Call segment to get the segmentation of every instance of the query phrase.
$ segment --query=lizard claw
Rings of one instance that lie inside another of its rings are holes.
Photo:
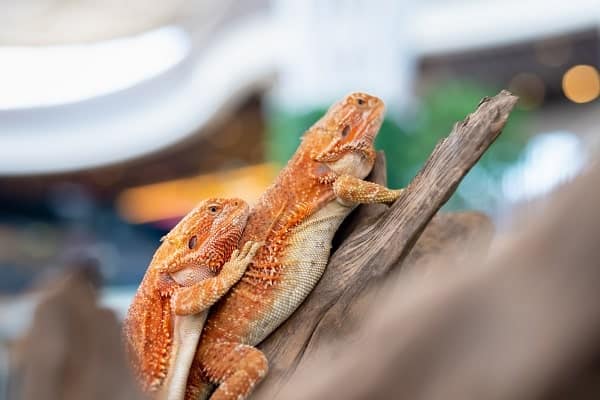
[[[242,259],[246,258],[246,257],[248,253],[251,249],[253,242],[249,241],[245,243],[241,252],[240,253],[239,258]]]
[[[236,282],[243,274],[250,263],[251,263],[254,256],[263,243],[249,241],[245,243],[241,251],[235,250],[232,254],[230,261],[223,266],[223,270],[221,274],[225,273],[230,274],[235,277]]]

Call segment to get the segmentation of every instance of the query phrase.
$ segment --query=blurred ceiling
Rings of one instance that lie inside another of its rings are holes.
[[[19,0],[17,1],[0,1],[0,45],[54,45],[98,41],[139,34],[168,24],[182,24],[191,31],[200,31],[204,33],[224,20],[229,19],[266,6],[268,0],[171,0],[167,1],[155,0],[76,0]]]
[[[182,15],[192,12],[197,16],[209,17],[229,1],[189,0],[172,0],[168,1],[146,0],[105,0],[101,1],[93,0],[20,0],[0,2],[0,45],[36,45],[59,44],[101,40],[140,33],[172,22]]]
[[[129,0],[125,2],[117,0],[106,0],[102,1],[88,0],[71,1],[67,0],[21,0],[0,2],[0,45],[34,45],[68,43],[100,40],[142,32],[170,22],[179,14],[187,2],[183,0],[159,1],[137,0]],[[218,4],[218,2],[201,1],[207,4]]]
[[[157,28],[144,34],[102,41],[84,46],[74,44],[42,47],[20,46],[0,46],[0,64],[11,65],[0,79],[10,83],[11,92],[2,92],[10,104],[6,107],[0,106],[0,134],[2,141],[0,148],[0,175],[23,175],[80,170],[124,161],[163,150],[193,135],[201,133],[208,124],[231,112],[254,92],[269,85],[272,79],[274,55],[267,36],[269,32],[264,16],[256,18],[247,16],[265,1],[254,0],[227,9],[228,0],[219,4],[227,13],[210,14],[208,41],[199,40],[200,26],[193,31],[174,25]],[[85,51],[91,47],[113,53],[94,62]],[[158,60],[157,67],[142,76],[140,72],[147,69],[151,60]],[[10,62],[16,54],[27,56],[28,62]],[[155,51],[159,42],[174,51]],[[71,65],[78,53],[81,68]],[[166,54],[178,54],[166,65]],[[42,84],[34,80],[39,74],[45,75]],[[44,102],[33,104],[26,99],[41,100],[44,93]],[[16,81],[24,83],[18,87],[13,87]],[[248,18],[237,18],[245,13]],[[256,42],[264,45],[257,48]]]
[[[125,188],[143,186],[155,183],[171,181],[178,178],[209,174],[215,171],[233,171],[246,166],[262,163],[265,159],[263,146],[265,126],[261,111],[262,103],[259,96],[252,96],[235,108],[235,118],[222,118],[207,127],[202,134],[193,134],[187,139],[176,145],[159,152],[136,159],[103,167],[72,172],[42,175],[26,175],[10,177],[0,177],[0,201],[5,205],[12,202],[21,206],[38,205],[41,198],[48,198],[56,188],[67,182],[72,186],[84,187],[93,197],[103,202],[112,202]]]
[[[289,45],[289,34],[267,9],[268,4],[285,3],[293,0],[220,0],[176,0],[170,1],[142,0],[117,1],[69,0],[22,0],[0,2],[0,52],[3,79],[16,87],[9,94],[3,85],[5,95],[11,102],[28,91],[32,92],[31,98],[39,99],[38,92],[62,97],[43,103],[3,107],[0,97],[0,137],[0,176],[58,173],[93,168],[122,162],[164,150],[202,131],[213,121],[232,111],[250,95],[269,86],[280,65],[282,49]],[[446,69],[450,61],[467,69],[482,66],[484,71],[494,72],[499,49],[508,49],[507,53],[538,38],[588,29],[597,33],[600,19],[598,0],[505,0],[457,1],[431,1],[401,3],[408,17],[407,36],[395,39],[407,41],[414,49],[414,57],[425,60],[424,66],[435,72],[436,57],[442,59]],[[185,41],[185,49],[167,65],[162,51],[156,51],[162,64],[140,77],[140,65],[148,66],[155,58],[137,56],[131,49],[155,49],[155,41],[145,47],[133,41],[128,49],[122,49],[114,42],[143,39],[142,32],[158,33],[153,39],[176,38],[165,42],[174,49]],[[91,63],[84,50],[65,47],[94,47],[73,45],[82,41],[104,42],[118,53],[101,57],[101,62]],[[5,61],[14,58],[10,50],[37,52],[31,45],[50,45],[56,52],[31,61],[14,63],[12,70]],[[61,65],[57,56],[71,50],[81,50],[82,68],[75,68],[68,56]],[[91,83],[110,82],[101,88],[94,87],[82,95],[80,82]],[[592,66],[597,53],[589,50],[586,44],[581,52]],[[188,36],[165,35],[167,24]],[[34,78],[43,75],[42,70],[49,73],[44,85],[36,83]],[[15,86],[10,72],[21,75],[20,86]],[[372,6],[385,7],[387,2],[383,0]],[[525,66],[529,56],[527,52],[522,59]],[[68,97],[68,89],[73,89],[74,96]],[[329,2],[335,7],[345,2]],[[563,11],[568,4],[569,14]],[[64,73],[70,66],[73,72]]]

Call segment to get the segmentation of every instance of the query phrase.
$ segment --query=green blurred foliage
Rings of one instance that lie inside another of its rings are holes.
[[[411,120],[399,120],[389,117],[385,119],[376,141],[376,148],[384,150],[386,154],[388,174],[388,183],[390,187],[405,187],[423,164],[439,140],[448,135],[455,123],[462,120],[475,109],[481,98],[495,94],[499,91],[472,83],[451,81],[438,86],[423,97],[419,109]],[[527,139],[524,128],[524,113],[517,108],[512,114],[504,131],[475,167],[467,176],[446,207],[452,209],[474,208],[484,210],[491,210],[495,207],[500,195],[500,178],[507,167],[515,162]],[[321,117],[326,110],[321,107],[301,115],[274,109],[269,113],[267,152],[269,159],[282,165],[289,159],[299,144],[302,133]]]

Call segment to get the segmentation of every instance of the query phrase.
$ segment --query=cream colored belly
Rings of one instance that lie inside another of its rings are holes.
[[[275,300],[262,318],[254,322],[249,330],[253,334],[245,340],[249,345],[255,345],[259,343],[291,315],[313,289],[323,274],[329,258],[333,236],[346,216],[352,211],[353,207],[348,207],[340,204],[336,201],[333,201],[295,228],[291,236],[282,262],[283,266],[281,279],[273,289],[272,293]]]
[[[157,395],[157,399],[162,400],[183,400],[184,398],[189,371],[197,348],[198,343],[208,312],[208,310],[197,314],[182,316],[175,316],[174,321],[174,340],[172,348],[169,366],[169,372]]]

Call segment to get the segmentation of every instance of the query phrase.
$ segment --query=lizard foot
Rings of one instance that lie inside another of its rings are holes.
[[[384,186],[371,182],[365,181],[350,175],[341,175],[335,182],[333,186],[334,193],[341,202],[348,205],[357,204],[386,203],[395,201],[400,195],[404,189],[390,189]]]

